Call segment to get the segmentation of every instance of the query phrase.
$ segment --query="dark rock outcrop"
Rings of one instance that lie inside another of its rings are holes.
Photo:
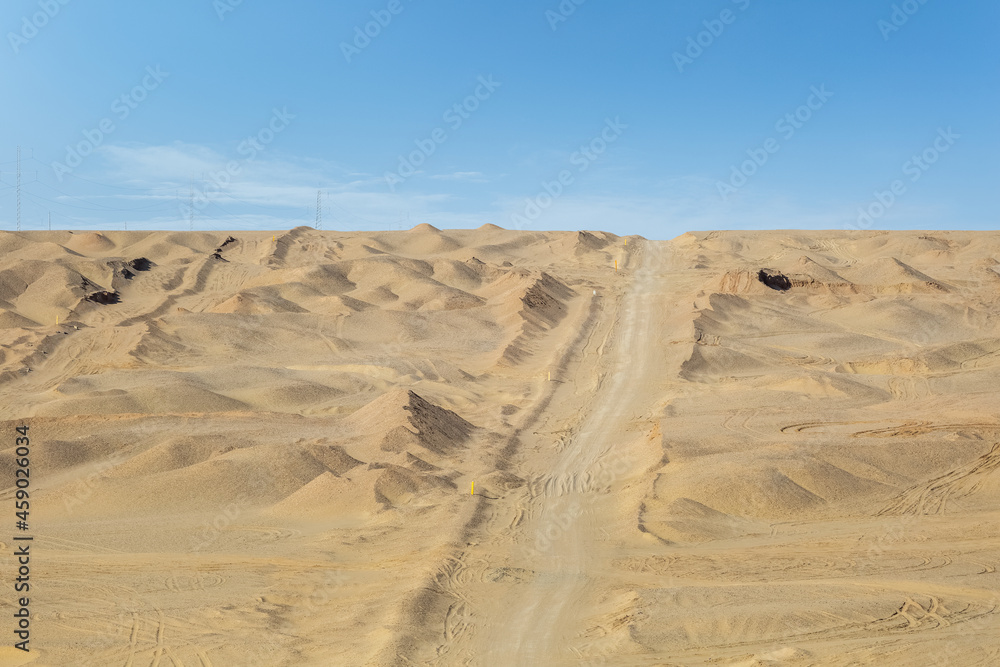
[[[100,291],[89,294],[84,298],[89,301],[104,305],[116,304],[120,302],[120,296],[117,292],[111,291]]]
[[[758,280],[765,285],[777,291],[786,291],[792,288],[791,280],[781,273],[771,269],[761,269],[758,273]]]

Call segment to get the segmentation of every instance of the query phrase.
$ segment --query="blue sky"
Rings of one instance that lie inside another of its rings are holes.
[[[996,227],[1000,4],[986,0],[843,0],[836,2],[729,0],[614,3],[596,0],[516,0],[500,3],[410,0],[268,3],[257,0],[174,0],[169,3],[124,3],[107,0],[8,0],[0,11],[0,91],[0,225],[16,226],[15,147],[22,146],[22,229],[56,229],[282,229],[315,222],[318,191],[325,230],[403,229],[426,221],[444,229],[487,224],[526,229],[597,229],[662,239],[695,229],[984,229]]]

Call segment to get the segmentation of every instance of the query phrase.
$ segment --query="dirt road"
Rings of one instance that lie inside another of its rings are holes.
[[[577,664],[596,649],[584,637],[588,612],[593,612],[594,579],[603,568],[602,546],[612,540],[625,514],[634,511],[623,488],[649,466],[648,451],[637,452],[629,445],[646,437],[642,423],[662,396],[652,389],[664,371],[661,347],[664,273],[668,267],[669,245],[646,241],[629,260],[634,265],[631,283],[622,295],[609,295],[596,328],[554,395],[533,436],[524,437],[524,456],[517,473],[531,482],[523,495],[502,500],[510,507],[496,507],[486,529],[491,535],[464,555],[464,564],[504,562],[504,567],[486,569],[512,573],[484,586],[476,576],[458,594],[470,607],[470,636],[459,651],[448,651],[444,664],[535,665]],[[505,516],[514,516],[513,529],[499,530]],[[562,431],[562,448],[547,433]],[[634,530],[634,513],[629,527]]]

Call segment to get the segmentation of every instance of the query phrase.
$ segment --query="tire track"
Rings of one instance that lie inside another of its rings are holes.
[[[646,368],[642,356],[652,351],[658,332],[652,326],[659,262],[651,243],[643,245],[643,261],[627,294],[622,300],[612,330],[611,345],[602,358],[608,374],[600,389],[589,396],[589,409],[581,410],[580,426],[564,451],[556,456],[551,468],[552,472],[536,491],[542,492],[530,502],[538,508],[534,517],[523,526],[522,533],[534,529],[537,534],[545,527],[560,526],[559,537],[541,553],[525,554],[524,568],[535,573],[530,585],[509,588],[503,602],[492,606],[488,633],[483,636],[477,657],[485,662],[523,665],[552,664],[566,658],[572,652],[570,634],[582,612],[592,556],[587,543],[600,540],[600,527],[592,515],[592,502],[581,505],[594,492],[593,472],[613,459],[620,428],[639,402],[636,388],[643,383],[626,371],[635,367]]]
[[[179,292],[167,295],[156,308],[146,313],[135,315],[119,322],[116,326],[121,327],[126,327],[141,323],[145,323],[153,319],[167,314],[172,306],[181,298],[201,293],[207,283],[209,275],[217,268],[219,261],[209,256],[201,260],[200,265],[194,264],[186,271],[181,287],[189,282],[187,276],[198,265],[190,287],[185,287]]]
[[[423,664],[436,665],[447,658],[454,665],[454,655],[467,647],[482,627],[475,604],[463,591],[468,584],[486,581],[486,572],[504,570],[488,563],[478,565],[479,576],[466,574],[468,554],[464,551],[448,556],[431,578],[413,597],[409,604],[410,625],[425,626],[429,620],[420,610],[429,607],[439,595],[449,599],[450,612],[446,612],[440,626],[441,644],[435,649],[436,657]],[[512,519],[496,515],[489,499],[479,495],[471,517],[461,529],[458,541],[469,542],[482,539],[476,536],[503,534],[516,529],[533,516],[535,507],[524,490]],[[582,355],[583,348],[591,346],[599,316],[605,309],[606,297],[587,295],[588,300],[583,321],[578,324],[578,332],[570,342],[558,348],[556,362],[551,365],[553,381],[564,376],[575,358]],[[506,443],[499,451],[497,467],[504,470],[509,466],[520,446],[520,436],[539,422],[560,386],[560,382],[542,382],[532,407],[511,431]],[[403,664],[415,664],[412,647],[405,638],[396,637],[388,650]],[[567,320],[562,325],[575,325]]]
[[[971,495],[980,489],[988,477],[1000,469],[1000,443],[996,443],[990,451],[972,462],[958,467],[938,477],[910,488],[905,491],[877,514],[881,516],[886,515],[909,514],[918,515],[945,514],[949,504]]]
[[[124,667],[133,667],[136,652],[139,630],[140,632],[140,624],[139,617],[137,612],[133,612],[132,615],[133,622],[130,634],[129,645],[129,654]]]

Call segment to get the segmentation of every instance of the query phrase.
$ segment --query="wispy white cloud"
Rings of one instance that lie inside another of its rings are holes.
[[[331,161],[295,158],[276,152],[263,152],[251,160],[242,160],[209,147],[177,142],[166,146],[104,145],[86,177],[96,183],[125,184],[131,191],[92,188],[76,197],[96,202],[91,220],[103,228],[109,226],[100,206],[125,211],[129,229],[188,227],[190,190],[193,185],[201,202],[195,211],[195,227],[205,229],[281,229],[314,222],[317,190],[322,193],[324,229],[354,230],[405,229],[424,222],[443,228],[468,228],[490,223],[504,227],[543,230],[589,229],[641,234],[650,238],[669,239],[689,230],[801,228],[845,228],[852,220],[852,206],[808,204],[747,187],[724,202],[719,196],[714,179],[702,175],[639,181],[615,170],[606,171],[598,178],[572,185],[555,198],[541,196],[541,190],[522,194],[495,194],[485,202],[467,197],[468,184],[492,182],[482,171],[459,171],[430,175],[395,193],[386,192],[382,176],[352,170]],[[529,211],[532,200],[538,208]],[[904,214],[902,204],[895,213]]]
[[[435,180],[456,181],[464,181],[478,183],[485,183],[489,181],[482,172],[474,171],[456,171],[458,172],[432,175],[428,178]]]
[[[177,216],[166,215],[148,219],[149,223],[187,224],[190,194],[193,189],[196,203],[195,217],[197,226],[232,222],[262,228],[284,228],[292,220],[304,224],[313,223],[317,191],[322,193],[325,221],[340,228],[376,229],[400,227],[408,218],[420,221],[451,198],[447,193],[385,193],[382,177],[348,170],[332,162],[313,159],[300,160],[277,154],[260,154],[253,159],[238,159],[204,146],[180,143],[165,146],[115,145],[102,147],[100,172],[93,179],[110,183],[127,183],[138,190],[144,186],[150,188],[149,192],[99,194],[90,196],[136,201],[176,200]],[[163,194],[163,189],[175,188],[174,194]],[[139,219],[130,224],[145,226]]]

